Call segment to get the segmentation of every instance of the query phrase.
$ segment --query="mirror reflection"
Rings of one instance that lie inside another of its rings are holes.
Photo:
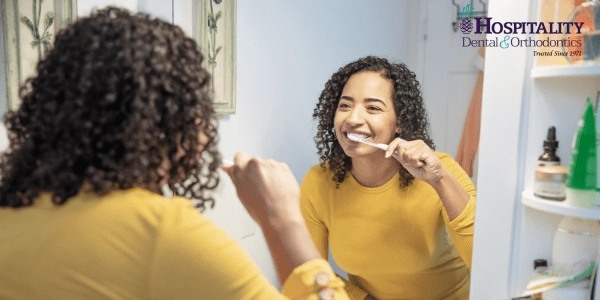
[[[111,266],[144,271],[157,258],[167,291],[194,294],[178,285],[211,274],[215,279],[197,286],[196,292],[218,298],[337,297],[355,299],[507,299],[520,296],[553,298],[591,297],[598,254],[598,204],[595,161],[573,153],[596,153],[594,134],[588,140],[577,133],[596,123],[598,80],[596,3],[581,1],[511,1],[501,6],[487,1],[327,1],[323,1],[123,0],[113,12],[101,10],[114,2],[94,0],[51,1],[2,1],[2,61],[5,67],[0,73],[0,112],[6,125],[0,163],[0,230],[1,260],[0,298],[17,298],[23,290],[14,278],[29,278],[34,267],[47,262],[87,269],[72,273],[43,273],[67,286],[76,278],[81,289],[113,295]],[[110,215],[123,207],[80,214],[71,210],[79,202],[144,199],[162,206],[164,196],[170,199],[166,207],[132,201],[135,212]],[[560,272],[578,275],[588,271],[576,285],[541,291],[529,283],[560,266]],[[78,35],[74,28],[90,16],[101,18],[103,23]],[[564,240],[564,230],[590,237],[583,248]],[[538,165],[542,152],[559,159],[557,169]],[[147,250],[163,242],[171,254],[152,258]],[[560,21],[574,23],[568,35],[549,28]],[[98,269],[105,277],[86,281],[88,269]],[[169,272],[176,267],[194,274],[185,278]],[[164,229],[159,221],[189,221]],[[124,293],[145,291],[131,283]],[[585,257],[585,263],[570,260],[565,268],[566,257]],[[533,30],[516,31],[515,26],[523,22]],[[108,254],[114,256],[86,261],[76,260]],[[211,233],[187,232],[178,225]],[[235,291],[236,279],[246,288]],[[216,269],[202,269],[212,260]]]

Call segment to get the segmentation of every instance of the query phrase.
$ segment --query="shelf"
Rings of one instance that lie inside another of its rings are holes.
[[[522,203],[527,206],[535,209],[551,213],[556,214],[575,217],[589,219],[600,220],[600,209],[596,208],[579,207],[570,205],[563,201],[559,201],[549,200],[541,198],[534,196],[533,191],[531,190],[525,190],[522,194]]]
[[[561,77],[584,76],[600,76],[600,64],[588,63],[589,64],[568,65],[554,66],[536,67],[532,69],[531,74],[531,78],[557,78]]]

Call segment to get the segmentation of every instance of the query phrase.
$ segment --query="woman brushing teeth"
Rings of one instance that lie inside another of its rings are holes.
[[[436,152],[428,131],[429,127],[423,102],[415,76],[404,64],[393,64],[382,58],[366,57],[347,65],[334,74],[325,86],[313,115],[319,123],[315,139],[321,164],[312,167],[305,177],[301,189],[301,208],[315,244],[323,257],[327,258],[329,248],[339,266],[348,273],[347,291],[352,299],[468,299],[475,201],[475,190],[468,176],[448,154]]]

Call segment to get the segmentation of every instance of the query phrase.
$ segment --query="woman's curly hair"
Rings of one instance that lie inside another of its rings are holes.
[[[203,210],[207,201],[213,206],[215,201],[204,193],[217,186],[219,179],[217,171],[221,160],[217,147],[217,122],[208,88],[210,74],[200,66],[204,58],[197,48],[197,44],[178,27],[144,15],[132,15],[126,10],[110,7],[95,12],[89,17],[80,19],[57,34],[54,46],[37,65],[37,76],[27,80],[20,90],[22,102],[18,110],[8,112],[5,117],[10,143],[9,150],[0,156],[0,206],[17,207],[30,205],[41,192],[50,192],[54,203],[63,204],[83,188],[102,195],[113,189],[143,188],[161,193],[161,183],[167,183],[174,194],[197,200],[196,206]],[[202,133],[209,139],[205,145],[199,139]]]
[[[347,81],[353,74],[363,71],[371,71],[380,73],[383,77],[390,80],[394,88],[394,108],[397,118],[397,125],[400,131],[396,136],[409,141],[421,139],[432,149],[436,148],[430,136],[426,111],[421,94],[419,84],[414,73],[409,70],[404,64],[391,63],[384,58],[369,56],[357,60],[339,69],[325,85],[313,114],[313,119],[318,119],[318,131],[314,139],[316,143],[321,165],[323,168],[328,162],[329,168],[334,174],[333,179],[337,187],[345,179],[352,166],[351,158],[346,155],[337,139],[334,128],[334,120],[341,93]],[[399,170],[400,176],[400,187],[409,186],[414,178],[402,165]]]

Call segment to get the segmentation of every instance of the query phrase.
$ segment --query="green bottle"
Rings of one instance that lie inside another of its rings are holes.
[[[593,207],[595,200],[597,158],[596,148],[596,128],[593,106],[590,98],[588,98],[587,103],[581,118],[579,121],[577,130],[572,149],[570,166],[566,182],[566,202],[578,206]]]

